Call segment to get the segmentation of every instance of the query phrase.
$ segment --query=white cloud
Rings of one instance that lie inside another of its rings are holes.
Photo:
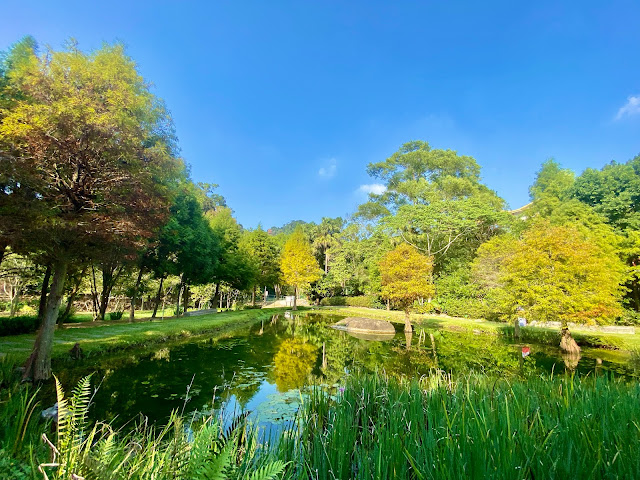
[[[619,109],[615,119],[619,120],[627,116],[631,116],[635,115],[640,114],[640,96],[629,96],[626,104]]]
[[[324,166],[318,170],[318,175],[323,178],[331,178],[335,175],[337,168],[337,163],[336,159],[332,158],[328,162],[326,166]]]
[[[378,195],[383,194],[386,190],[386,189],[385,185],[379,184],[364,184],[359,186],[357,190],[358,193],[370,194],[372,193]]]

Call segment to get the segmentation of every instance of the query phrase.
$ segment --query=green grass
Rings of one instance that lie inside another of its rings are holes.
[[[512,382],[492,380],[485,376],[476,376],[453,381],[449,377],[436,375],[418,380],[400,381],[374,376],[350,379],[337,400],[318,394],[313,396],[303,412],[299,434],[285,434],[273,454],[291,463],[285,478],[428,479],[490,478],[495,479],[583,479],[640,478],[640,427],[637,420],[640,413],[640,385],[607,378],[537,377]]]
[[[282,312],[287,309],[257,309],[253,310],[232,311],[206,315],[131,323],[121,322],[114,323],[106,322],[96,326],[59,329],[55,331],[52,358],[65,356],[75,343],[79,343],[85,355],[100,354],[133,347],[141,347],[151,344],[208,333],[222,333],[234,330],[244,326],[248,326],[263,318],[268,319],[274,314]],[[36,334],[25,334],[12,336],[0,337],[0,351],[9,355],[17,361],[24,361],[30,354]]]
[[[420,314],[411,314],[411,320],[416,329],[444,329],[456,331],[462,331],[494,335],[513,336],[513,326],[501,322],[495,322],[478,319],[470,319],[438,315]],[[630,351],[640,350],[640,333],[630,334],[600,333],[573,327],[570,332],[580,346]],[[390,311],[367,308],[347,307],[322,307],[317,309],[324,313],[354,316],[362,316],[390,321],[394,323],[404,324],[404,313],[399,311]],[[559,342],[559,331],[556,329],[536,327],[527,327],[522,329],[522,341],[558,346]]]

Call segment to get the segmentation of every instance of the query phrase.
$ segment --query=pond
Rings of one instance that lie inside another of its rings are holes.
[[[354,372],[385,372],[390,375],[422,376],[438,369],[458,375],[477,372],[499,377],[527,376],[550,372],[561,373],[568,369],[582,375],[595,375],[607,371],[626,376],[635,376],[636,372],[628,357],[617,352],[585,348],[580,359],[563,357],[559,348],[541,345],[511,343],[506,337],[440,330],[406,336],[399,324],[397,333],[386,341],[363,339],[328,327],[344,317],[314,313],[306,313],[288,318],[275,314],[271,319],[238,331],[226,338],[195,337],[178,343],[154,345],[147,350],[127,351],[120,355],[101,356],[71,364],[53,366],[67,390],[82,376],[94,372],[93,385],[100,386],[94,398],[91,417],[121,425],[143,413],[152,421],[165,421],[172,410],[206,414],[223,406],[230,415],[248,409],[262,426],[276,425],[291,419],[298,407],[305,387],[320,384],[331,393],[339,389],[347,375]]]

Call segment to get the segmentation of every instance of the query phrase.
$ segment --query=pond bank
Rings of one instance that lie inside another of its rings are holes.
[[[461,331],[478,334],[513,336],[513,326],[500,322],[495,322],[479,319],[470,319],[440,315],[412,314],[411,319],[415,329],[443,329],[453,331]],[[581,347],[589,347],[615,350],[634,351],[640,349],[640,334],[596,332],[586,328],[571,328],[572,336]],[[404,324],[404,312],[383,310],[359,307],[314,307],[315,310],[325,313],[349,316],[362,316],[377,319],[387,320],[393,323]],[[560,340],[559,329],[546,327],[531,326],[522,328],[522,342],[535,342],[557,346]]]
[[[154,344],[209,333],[223,334],[242,327],[249,326],[262,319],[270,319],[272,315],[286,311],[283,307],[282,309],[232,311],[192,317],[172,318],[143,322],[111,324],[107,322],[100,325],[89,327],[55,330],[52,358],[66,357],[75,343],[79,343],[85,356],[96,355]],[[9,355],[18,362],[26,360],[33,346],[35,334],[27,334],[12,336],[0,337],[0,352]]]

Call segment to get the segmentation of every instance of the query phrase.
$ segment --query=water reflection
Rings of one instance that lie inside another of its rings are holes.
[[[628,363],[628,357],[615,352],[583,349],[582,357],[563,357],[558,348],[540,345],[511,343],[503,337],[441,330],[403,332],[401,327],[395,336],[378,339],[358,337],[327,327],[341,317],[314,314],[288,317],[276,315],[250,328],[240,329],[228,338],[194,337],[186,341],[114,356],[104,356],[74,364],[54,365],[64,384],[69,385],[87,373],[97,372],[95,378],[103,379],[95,400],[92,417],[109,420],[118,417],[117,423],[127,421],[142,412],[152,420],[164,420],[173,409],[205,412],[219,407],[225,402],[234,410],[252,409],[264,423],[277,422],[290,417],[300,400],[300,389],[312,384],[322,384],[334,389],[343,384],[346,375],[358,371],[369,373],[382,371],[395,376],[420,376],[438,369],[458,375],[479,372],[501,377],[520,376],[567,370],[582,374],[612,371],[624,375],[636,375],[640,362]],[[187,395],[187,386],[193,377],[193,383]]]

